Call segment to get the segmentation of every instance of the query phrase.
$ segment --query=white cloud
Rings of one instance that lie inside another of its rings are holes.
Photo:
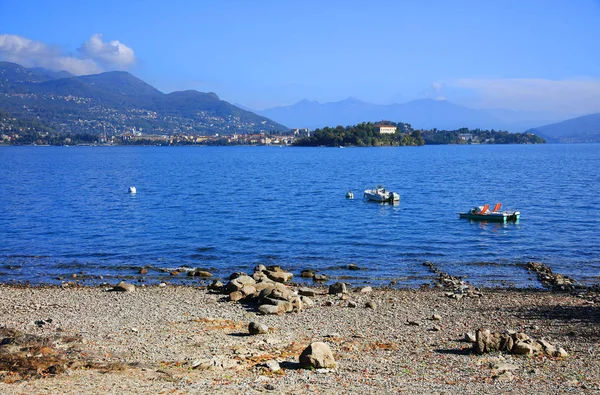
[[[469,90],[477,94],[477,103],[479,107],[498,107],[518,110],[539,111],[550,111],[580,113],[600,112],[600,80],[589,78],[561,80],[555,80],[528,78],[516,78],[514,79],[461,79],[448,84],[453,87]]]
[[[93,34],[88,41],[84,42],[78,50],[81,53],[87,58],[94,60],[108,67],[121,67],[125,68],[131,66],[137,61],[133,50],[117,40],[115,40],[108,42],[104,42],[102,34]]]
[[[136,60],[134,51],[130,48],[116,40],[107,43],[103,43],[101,34],[94,35],[78,49],[80,56],[73,56],[66,54],[58,47],[17,35],[1,34],[0,39],[0,60],[17,63],[26,67],[43,67],[57,71],[65,70],[77,75],[93,74],[108,70],[123,69],[133,65]]]

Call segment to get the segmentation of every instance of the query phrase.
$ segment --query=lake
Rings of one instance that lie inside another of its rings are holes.
[[[313,269],[350,283],[388,284],[393,279],[403,286],[414,286],[431,280],[433,274],[422,264],[429,260],[451,275],[464,276],[474,284],[492,286],[540,286],[523,267],[529,261],[541,261],[557,272],[589,284],[600,283],[600,144],[549,145],[485,145],[361,148],[229,147],[0,147],[0,198],[3,208],[0,220],[0,282],[59,283],[74,274],[90,283],[111,282],[137,275],[139,268],[148,266],[147,283],[166,282],[196,283],[186,276],[169,276],[168,271],[182,266],[207,268],[222,278],[235,271],[251,271],[257,263],[280,265],[298,275],[302,269]],[[482,204],[499,202],[522,213],[519,223],[485,223],[459,219],[457,213]],[[384,205],[362,201],[362,190],[379,184],[402,195],[399,205]],[[346,265],[353,263],[366,270],[348,271]],[[137,195],[127,193],[129,185],[137,187]],[[344,198],[349,189],[355,193],[355,199]]]

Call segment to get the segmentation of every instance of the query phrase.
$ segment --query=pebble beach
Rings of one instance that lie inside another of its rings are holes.
[[[334,292],[326,285],[302,288],[311,298],[289,312],[263,314],[255,302],[234,299],[230,293],[204,287],[180,286],[136,286],[118,293],[113,286],[0,286],[0,321],[3,339],[0,345],[0,394],[91,394],[282,393],[298,394],[339,393],[460,393],[479,394],[502,393],[598,393],[600,386],[600,301],[596,290],[479,289],[460,298],[453,297],[442,287],[424,287],[420,289],[350,288]],[[518,355],[500,351],[478,354],[469,339],[479,328],[501,333],[516,333],[550,343],[565,354]],[[326,343],[335,358],[335,366],[327,368],[306,368],[299,363],[299,356],[308,345],[315,342]],[[264,333],[250,334],[248,326],[252,321],[264,329]],[[293,283],[285,285],[296,295],[298,290]]]

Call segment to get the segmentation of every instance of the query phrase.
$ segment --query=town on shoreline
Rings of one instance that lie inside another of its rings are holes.
[[[314,146],[339,147],[400,146],[413,146],[459,144],[545,144],[545,140],[531,133],[511,133],[504,131],[487,130],[462,128],[457,130],[424,130],[414,129],[408,124],[403,123],[383,122],[378,123],[366,122],[353,126],[317,129],[313,131],[305,128],[292,129],[284,132],[236,133],[229,135],[200,135],[180,133],[174,134],[146,134],[134,127],[131,131],[114,135],[87,133],[58,133],[35,124],[12,125],[0,120],[0,145],[70,146],[126,146],[131,145],[154,146],[188,146],[193,145],[216,146]]]

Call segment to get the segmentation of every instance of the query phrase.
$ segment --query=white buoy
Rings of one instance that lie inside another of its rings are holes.
[[[128,192],[131,194],[136,194],[137,190],[136,192],[136,187],[132,186],[131,185],[128,189]]]

